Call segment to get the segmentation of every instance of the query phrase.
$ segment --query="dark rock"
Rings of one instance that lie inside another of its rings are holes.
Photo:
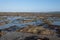
[[[27,37],[23,40],[37,40],[38,37],[36,36],[30,36],[28,37]]]
[[[41,38],[37,36],[30,36],[28,37],[27,37],[23,40],[48,40],[50,39],[46,37],[42,38]]]
[[[1,33],[2,30],[0,28],[0,38],[2,36]]]
[[[49,38],[45,37],[41,40],[49,40]]]

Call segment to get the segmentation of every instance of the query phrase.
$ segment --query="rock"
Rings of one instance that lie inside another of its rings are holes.
[[[7,33],[7,34],[2,36],[0,40],[18,40],[22,39],[22,40],[26,37],[34,35],[32,34],[27,33],[15,32],[11,32]]]
[[[37,36],[31,36],[27,37],[23,40],[48,40],[50,39],[46,37],[42,38]]]
[[[49,40],[49,38],[45,37],[41,40]]]
[[[23,28],[19,31],[22,32],[29,33],[38,34],[49,35],[55,34],[54,33],[54,32],[48,29],[43,28],[43,26],[35,26],[37,27],[33,26],[30,26]]]
[[[27,37],[23,40],[37,40],[37,36],[28,36],[30,37]]]

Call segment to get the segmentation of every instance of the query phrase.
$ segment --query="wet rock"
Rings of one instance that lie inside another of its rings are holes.
[[[7,23],[3,22],[0,22],[0,26],[5,25]]]
[[[0,38],[2,36],[1,33],[1,28],[0,31]]]
[[[4,31],[11,32],[11,31],[15,31],[19,29],[19,27],[18,27],[15,25],[8,28],[5,28]]]
[[[55,35],[58,37],[60,37],[60,34]]]
[[[41,40],[49,40],[49,38],[45,37]]]
[[[27,37],[23,40],[37,40],[37,36],[28,36],[30,37]]]
[[[48,40],[50,39],[46,37],[42,38],[37,36],[31,36],[27,37],[23,40]]]
[[[58,29],[60,28],[56,29],[57,36],[60,37],[60,29]]]

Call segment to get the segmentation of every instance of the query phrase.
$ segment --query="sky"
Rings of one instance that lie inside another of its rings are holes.
[[[60,11],[60,0],[0,0],[0,12],[45,12],[56,11]]]

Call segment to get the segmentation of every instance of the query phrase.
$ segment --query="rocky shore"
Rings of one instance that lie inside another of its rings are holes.
[[[0,40],[56,40],[60,40],[60,38],[56,37],[58,36],[53,35],[49,36],[51,35],[40,35],[27,33],[17,32],[10,32],[0,38]],[[29,38],[30,38],[31,39],[29,39]]]

